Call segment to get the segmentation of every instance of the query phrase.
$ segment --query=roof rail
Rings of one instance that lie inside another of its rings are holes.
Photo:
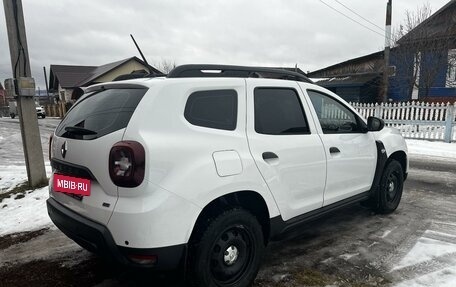
[[[166,74],[150,73],[133,73],[129,74],[123,74],[116,77],[113,81],[118,81],[134,79],[141,78],[147,78],[162,77],[166,76]]]
[[[281,79],[298,81],[310,83],[314,83],[309,78],[302,74],[286,70],[270,68],[227,65],[207,64],[190,64],[188,65],[182,65],[175,68],[166,76],[169,78],[204,77],[231,77],[250,78],[248,77],[257,78],[264,78]]]

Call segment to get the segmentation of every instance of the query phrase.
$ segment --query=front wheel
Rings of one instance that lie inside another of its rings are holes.
[[[197,286],[223,287],[234,286],[240,287],[250,286],[253,282],[258,272],[263,252],[265,248],[262,229],[256,218],[250,213],[241,209],[232,209],[223,213],[211,221],[209,225],[203,232],[200,240],[192,248],[189,259],[189,267],[192,271],[190,275],[192,285]]]
[[[403,188],[404,176],[402,167],[400,163],[395,160],[391,160],[386,166],[382,175],[379,187],[378,197],[377,208],[377,212],[385,214],[390,213],[396,210],[400,202],[402,196]]]

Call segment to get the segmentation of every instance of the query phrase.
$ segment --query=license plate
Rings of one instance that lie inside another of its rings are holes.
[[[53,191],[60,192],[85,196],[90,196],[91,185],[91,181],[89,179],[85,179],[74,177],[58,174],[54,174],[53,181]]]

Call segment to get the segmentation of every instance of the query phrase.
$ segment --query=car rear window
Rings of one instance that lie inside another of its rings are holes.
[[[62,137],[89,140],[98,138],[113,132],[126,127],[134,111],[147,90],[146,88],[120,88],[118,89],[109,89],[96,92],[80,99],[69,111],[56,130],[56,135]]]

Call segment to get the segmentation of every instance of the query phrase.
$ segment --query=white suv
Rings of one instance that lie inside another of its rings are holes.
[[[314,84],[301,74],[282,70],[248,67],[209,65],[185,65],[176,68],[166,77],[146,78],[100,84],[90,87],[74,105],[57,128],[50,142],[50,153],[53,175],[50,181],[50,197],[47,202],[49,215],[58,228],[83,247],[126,264],[163,270],[186,266],[188,280],[195,286],[247,286],[252,283],[258,271],[265,246],[270,240],[276,240],[306,222],[335,209],[365,200],[379,213],[393,212],[399,204],[408,168],[407,146],[397,129],[384,128],[383,120],[371,117],[366,121],[349,105],[334,93]]]

